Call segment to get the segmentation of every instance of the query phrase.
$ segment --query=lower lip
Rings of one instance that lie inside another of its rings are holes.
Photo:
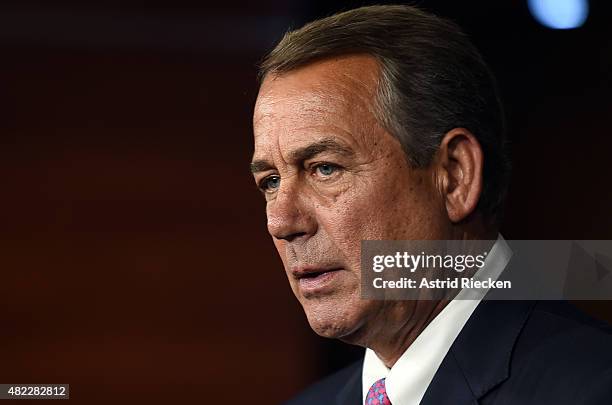
[[[333,281],[339,273],[339,270],[331,270],[326,272],[321,273],[314,277],[301,278],[298,280],[299,284],[300,290],[305,293],[312,293],[321,291]]]

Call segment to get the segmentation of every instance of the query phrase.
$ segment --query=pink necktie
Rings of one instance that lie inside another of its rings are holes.
[[[369,390],[365,401],[365,405],[392,405],[387,395],[385,385],[385,378],[382,378],[374,383]]]

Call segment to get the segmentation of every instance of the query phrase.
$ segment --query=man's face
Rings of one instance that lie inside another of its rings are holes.
[[[256,182],[265,196],[268,229],[284,265],[292,290],[302,305],[312,328],[320,335],[361,342],[390,316],[405,317],[407,312],[414,309],[403,305],[400,312],[389,303],[360,299],[360,243],[364,240],[442,239],[448,222],[432,170],[410,168],[399,142],[378,124],[373,112],[379,68],[377,62],[370,56],[353,55],[320,61],[281,75],[269,75],[261,86],[254,112],[255,149],[252,167]]]

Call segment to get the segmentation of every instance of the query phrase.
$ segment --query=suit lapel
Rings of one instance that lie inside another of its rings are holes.
[[[511,354],[517,338],[533,308],[534,302],[504,301],[483,300],[478,306],[449,350],[426,392],[421,402],[422,405],[433,405],[452,404],[456,405],[471,404],[476,404],[478,400],[493,388],[508,378]]]
[[[449,352],[440,366],[420,403],[422,405],[442,405],[447,404],[460,405],[477,404],[476,399],[468,384],[462,371],[453,355]]]

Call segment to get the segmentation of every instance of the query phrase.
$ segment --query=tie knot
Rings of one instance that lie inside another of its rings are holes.
[[[387,395],[385,384],[385,378],[381,378],[383,379],[378,380],[371,386],[369,390],[365,401],[365,405],[392,405]]]

